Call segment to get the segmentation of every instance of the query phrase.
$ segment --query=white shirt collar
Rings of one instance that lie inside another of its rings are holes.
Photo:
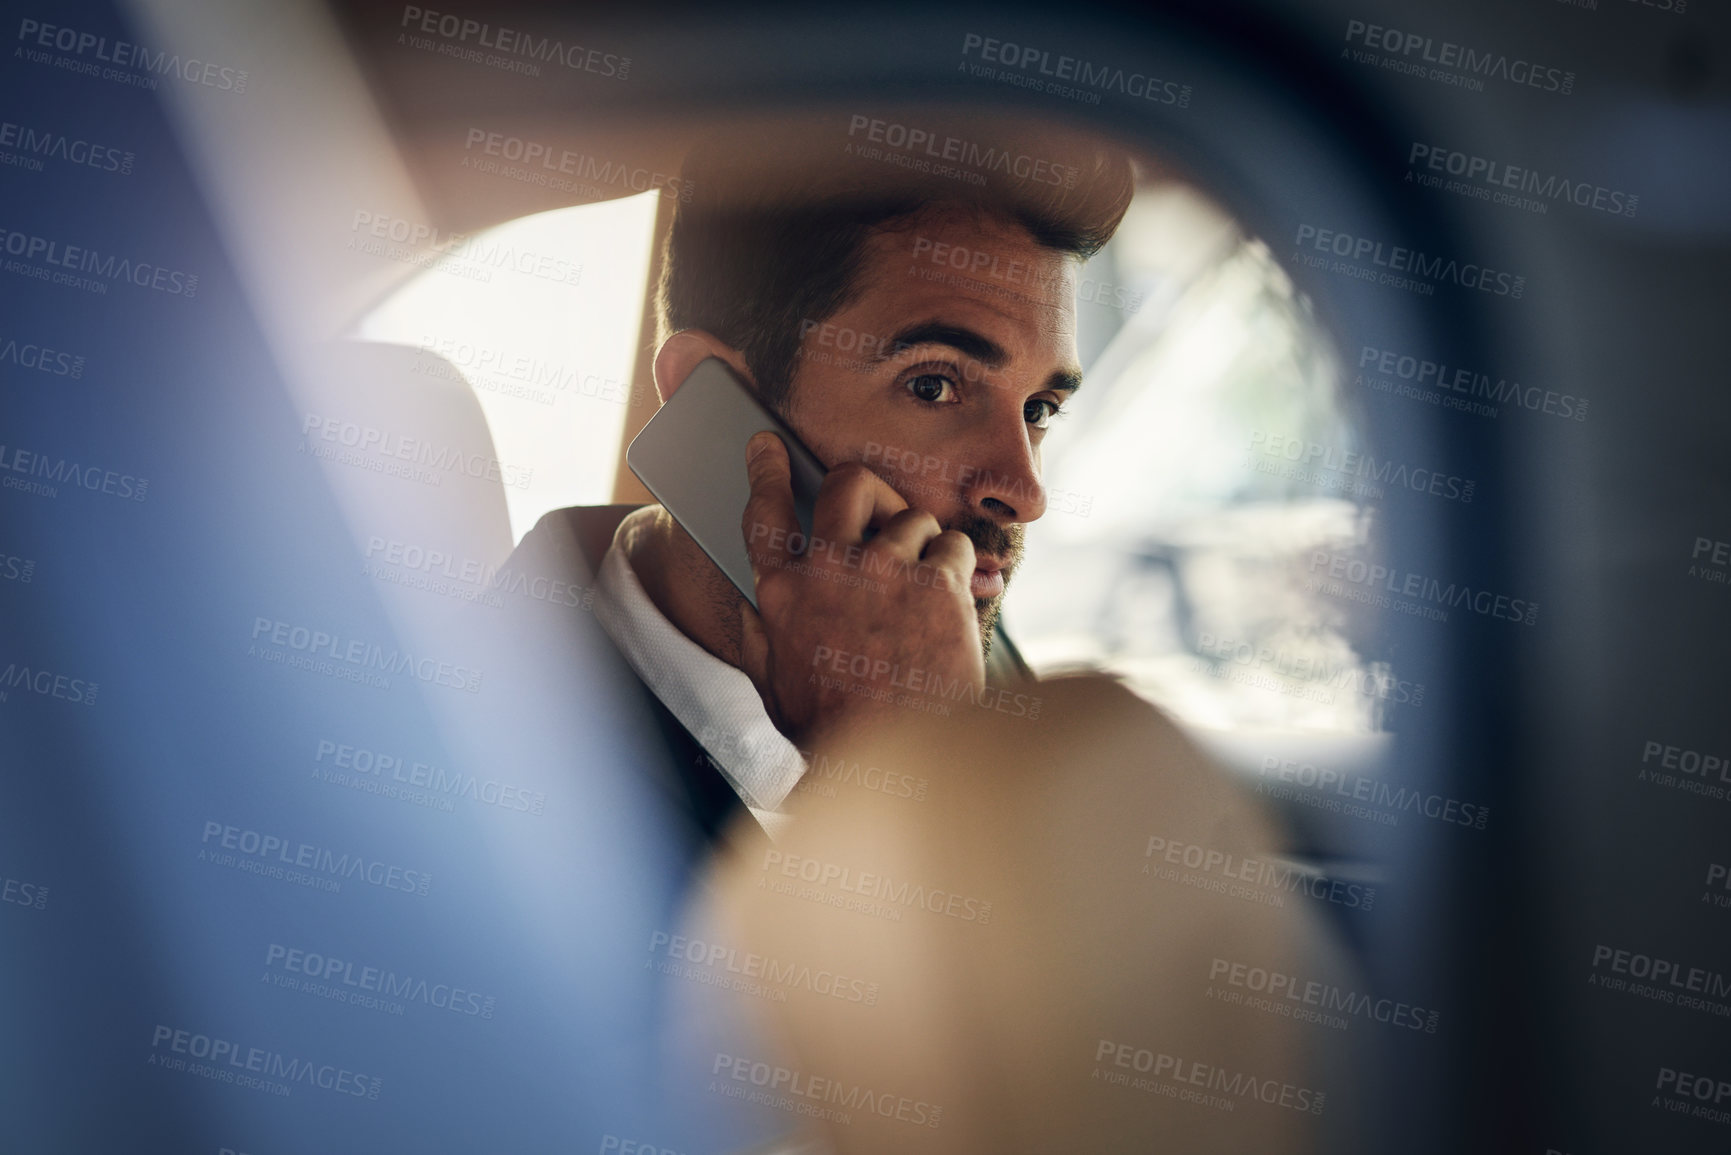
[[[679,630],[656,606],[642,586],[616,536],[599,569],[594,612],[637,675],[711,756],[723,776],[773,838],[789,817],[776,812],[808,768],[798,750],[771,722],[755,687],[745,673],[715,657]]]

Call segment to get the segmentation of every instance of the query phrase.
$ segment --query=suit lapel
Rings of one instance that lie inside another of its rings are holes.
[[[637,681],[666,747],[668,765],[673,768],[688,799],[692,816],[708,841],[713,844],[744,807],[742,801],[699,742],[639,677]],[[571,508],[557,512],[567,516],[568,529],[590,574],[597,574],[619,524],[640,505],[611,505]]]

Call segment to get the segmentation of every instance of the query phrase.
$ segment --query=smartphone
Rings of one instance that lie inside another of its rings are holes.
[[[746,547],[743,519],[750,494],[745,455],[746,444],[755,433],[766,430],[777,434],[788,449],[794,505],[802,532],[809,538],[814,505],[826,468],[781,420],[769,411],[723,360],[712,357],[701,362],[626,448],[626,464],[756,609],[754,577]]]

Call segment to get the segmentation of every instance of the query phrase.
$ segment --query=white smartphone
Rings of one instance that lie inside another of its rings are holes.
[[[746,444],[756,432],[775,432],[788,448],[794,505],[802,532],[809,538],[814,505],[826,468],[779,418],[769,411],[721,358],[705,359],[631,442],[626,451],[627,465],[753,606],[757,606],[753,573],[747,551],[743,519],[750,494],[745,455]]]

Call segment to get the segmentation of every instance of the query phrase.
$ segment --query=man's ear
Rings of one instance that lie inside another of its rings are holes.
[[[656,354],[653,369],[656,388],[662,402],[668,401],[700,363],[710,357],[719,357],[756,390],[755,381],[747,368],[743,354],[712,334],[700,329],[686,329],[673,334],[666,339]]]

